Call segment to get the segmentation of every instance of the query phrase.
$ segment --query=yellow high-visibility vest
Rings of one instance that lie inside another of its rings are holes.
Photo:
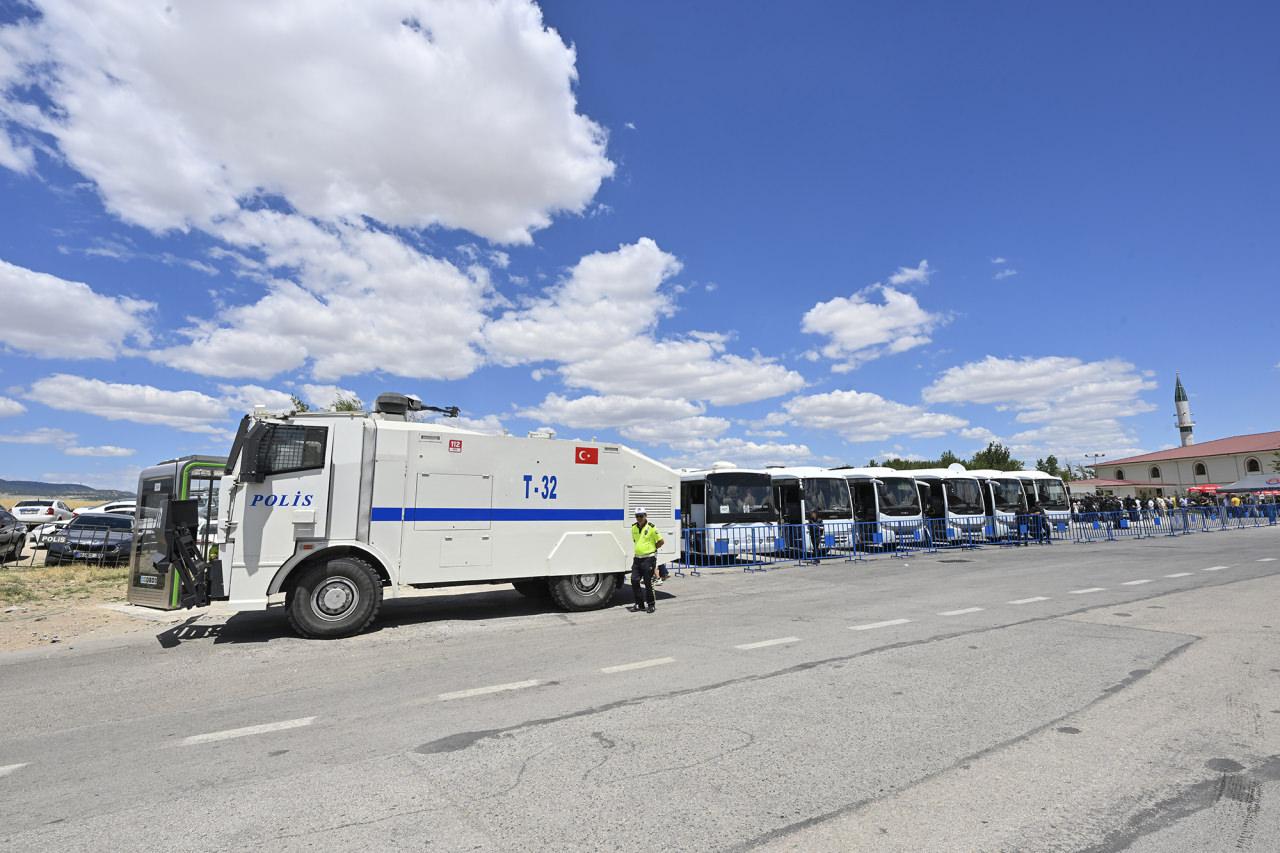
[[[662,537],[655,526],[651,523],[647,523],[642,531],[635,523],[631,527],[631,531],[635,555],[641,557],[655,554],[658,548],[657,543]]]

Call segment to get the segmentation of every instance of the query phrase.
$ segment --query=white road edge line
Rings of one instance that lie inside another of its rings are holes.
[[[901,618],[859,625],[849,627],[849,630],[862,631],[894,626],[910,623],[911,619]]]
[[[664,657],[639,661],[625,664],[603,667],[600,671],[608,674],[641,669],[674,663],[676,658],[670,657]]]
[[[1208,567],[1202,570],[1207,572],[1218,571],[1224,570],[1229,568],[1229,566],[1221,565],[1214,566]]]
[[[1033,597],[1009,601],[1008,604],[1015,605],[1020,605],[1050,600],[1050,597],[1044,596],[1037,596]]]
[[[1097,592],[1106,590],[1106,588],[1096,587],[1086,588],[1068,591],[1070,592],[1067,594],[1075,594],[1077,595]]]
[[[799,642],[800,638],[792,636],[735,645],[734,648],[740,650],[750,650],[780,645]]]
[[[1277,560],[1275,557],[1264,557],[1266,558],[1261,558],[1256,561],[1258,562],[1269,562]]]
[[[4,766],[0,766],[0,778],[11,774],[24,767],[28,766],[28,763],[20,763]]]
[[[1145,584],[1153,582],[1151,579],[1139,579],[1135,580],[1124,582],[1120,585],[1129,586],[1133,586]]]
[[[439,694],[437,698],[441,701],[447,701],[522,689],[538,686],[541,682],[535,679],[524,681],[443,693]]]
[[[958,616],[982,611],[985,609],[981,607],[970,607],[961,609],[939,612],[937,616]]]
[[[298,719],[256,725],[191,736],[185,738],[179,743],[184,746],[196,745],[279,731],[309,726],[317,717],[312,716]]]
[[[1179,572],[1177,573],[1167,574],[1163,577],[1170,578],[1178,578],[1190,576],[1193,573],[1189,572]]]

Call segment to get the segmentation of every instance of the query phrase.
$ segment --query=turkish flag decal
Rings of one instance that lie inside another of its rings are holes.
[[[598,464],[598,448],[586,447],[577,447],[575,455],[575,464]]]

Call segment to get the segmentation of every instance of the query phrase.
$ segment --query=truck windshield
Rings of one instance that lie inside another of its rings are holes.
[[[992,480],[991,483],[996,509],[1002,512],[1020,513],[1025,511],[1023,491],[1019,480]]]
[[[1060,480],[1054,479],[1036,480],[1037,495],[1040,505],[1047,510],[1058,511],[1065,511],[1069,509],[1069,504],[1064,486]]]
[[[880,511],[882,515],[899,517],[917,515],[921,513],[919,495],[914,480],[904,477],[883,477],[877,487],[879,493]]]
[[[810,511],[816,511],[820,519],[849,519],[852,515],[852,504],[847,480],[841,478],[805,478],[804,483],[806,507]]]
[[[754,522],[777,521],[777,512],[774,503],[771,477],[764,473],[725,473],[707,475],[707,523]]]
[[[949,512],[960,515],[979,515],[984,514],[984,509],[980,487],[977,480],[966,478],[945,479],[945,486],[946,498]]]

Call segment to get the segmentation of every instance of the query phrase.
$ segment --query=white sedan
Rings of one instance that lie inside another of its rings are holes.
[[[134,515],[136,511],[136,503],[133,499],[108,502],[99,506],[83,508],[73,511],[76,516],[87,514],[99,514],[104,513]]]
[[[54,499],[30,499],[17,502],[11,513],[20,521],[31,527],[42,525],[53,522],[69,520],[73,518],[75,514],[65,502]]]

